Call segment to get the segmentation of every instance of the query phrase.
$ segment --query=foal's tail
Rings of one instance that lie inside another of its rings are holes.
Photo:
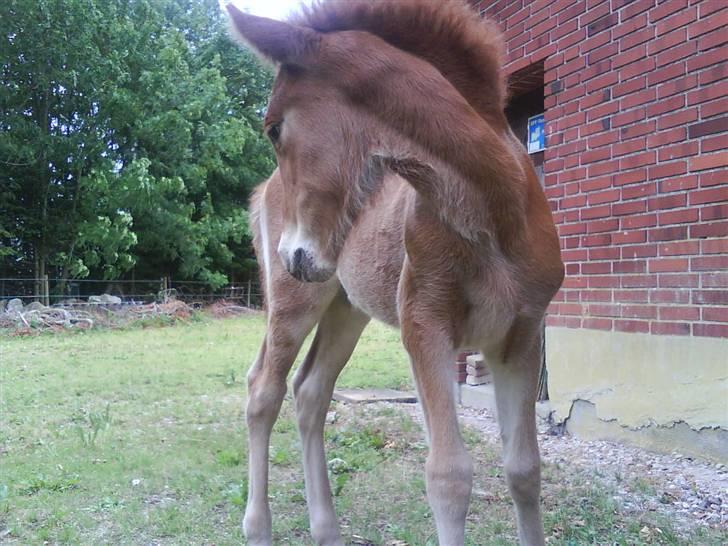
[[[253,235],[253,245],[256,257],[259,265],[258,272],[263,302],[263,309],[267,311],[267,295],[268,291],[266,270],[270,265],[265,263],[266,250],[263,246],[269,243],[264,238],[264,226],[261,226],[261,212],[263,212],[265,190],[268,183],[268,179],[255,188],[250,198],[249,213],[249,222],[251,231]]]

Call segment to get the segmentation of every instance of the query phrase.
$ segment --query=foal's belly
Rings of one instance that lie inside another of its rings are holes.
[[[380,191],[364,209],[349,235],[339,260],[337,274],[352,304],[373,318],[394,326],[398,326],[397,300],[397,291],[404,259],[403,227],[405,204],[410,193],[415,192],[401,178],[393,176],[386,178]]]

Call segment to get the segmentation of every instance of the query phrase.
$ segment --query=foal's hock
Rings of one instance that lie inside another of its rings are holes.
[[[272,545],[271,516],[268,500],[268,455],[270,435],[286,390],[286,378],[307,334],[316,326],[315,338],[293,382],[302,447],[311,532],[318,545],[343,545],[332,501],[323,443],[323,427],[334,384],[371,317],[399,328],[410,358],[430,440],[426,469],[427,494],[442,545],[462,545],[472,482],[472,463],[460,435],[453,396],[454,356],[461,349],[481,350],[492,370],[503,442],[505,474],[515,503],[521,544],[544,544],[540,507],[540,464],[534,416],[544,311],[564,278],[558,239],[546,199],[525,150],[512,133],[504,115],[505,92],[499,30],[458,1],[352,0],[316,4],[288,23],[248,15],[228,6],[235,31],[278,70],[264,124],[278,159],[278,170],[256,190],[251,209],[255,248],[261,265],[267,313],[267,333],[248,378],[249,494],[243,526],[249,545]]]

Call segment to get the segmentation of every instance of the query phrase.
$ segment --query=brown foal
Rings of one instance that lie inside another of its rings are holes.
[[[472,482],[472,462],[460,436],[453,393],[454,355],[463,348],[482,351],[492,369],[503,445],[505,474],[515,503],[521,544],[544,544],[540,507],[540,464],[534,413],[544,311],[564,278],[558,238],[547,202],[525,150],[511,132],[504,115],[505,87],[501,61],[501,37],[494,24],[477,16],[459,1],[352,0],[315,4],[290,24],[252,16],[228,6],[234,28],[243,40],[279,67],[264,125],[277,154],[278,169],[256,192],[251,206],[256,250],[261,266],[267,306],[267,334],[248,378],[249,494],[243,526],[249,545],[272,544],[268,486],[269,438],[285,393],[287,376],[307,334],[317,325],[315,338],[293,381],[303,458],[311,534],[318,545],[343,545],[332,501],[323,443],[323,428],[334,385],[371,316],[399,328],[409,356],[425,418],[430,448],[426,464],[427,497],[433,511],[440,545],[462,545]]]

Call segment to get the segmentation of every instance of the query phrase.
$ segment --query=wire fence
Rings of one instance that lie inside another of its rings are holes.
[[[174,298],[189,304],[205,305],[222,299],[253,308],[261,308],[263,303],[262,291],[258,279],[250,279],[233,283],[213,291],[206,282],[190,280],[175,280],[169,277],[156,279],[108,280],[96,279],[70,279],[42,277],[44,278],[0,278],[0,302],[19,298],[25,305],[35,300],[45,305],[80,305],[90,303],[99,303],[98,297],[104,295],[113,296],[116,303],[120,300],[122,304],[142,304]]]

